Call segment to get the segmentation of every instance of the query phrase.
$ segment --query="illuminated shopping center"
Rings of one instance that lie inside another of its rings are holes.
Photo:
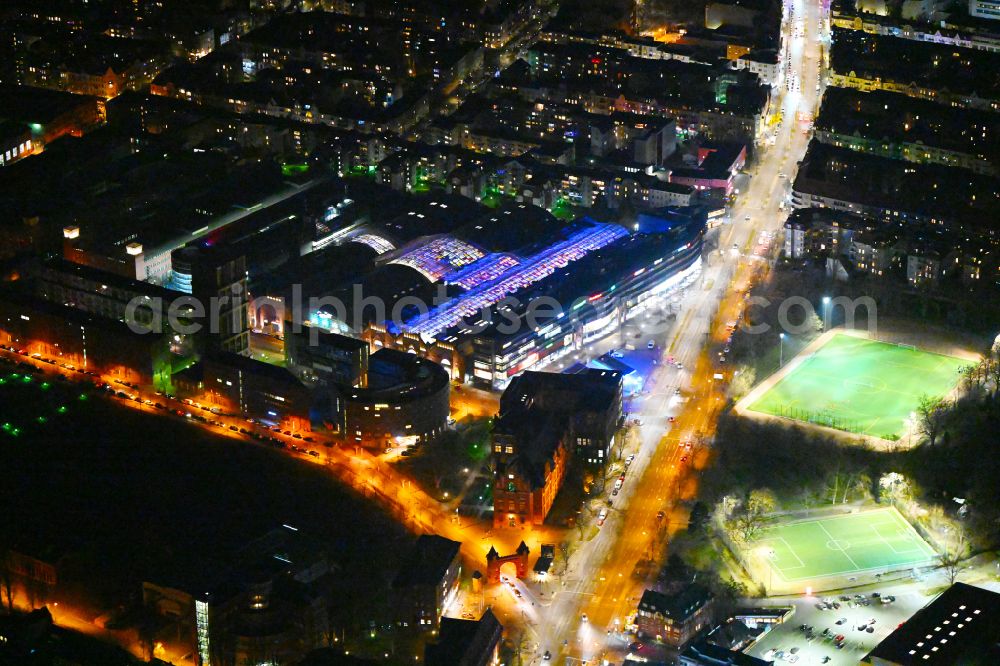
[[[595,222],[585,218],[565,228],[557,240],[528,255],[477,250],[466,241],[428,243],[389,262],[408,266],[427,283],[407,293],[425,293],[432,284],[443,285],[448,297],[430,308],[402,308],[400,319],[366,321],[362,335],[376,346],[390,347],[426,356],[449,368],[453,379],[470,381],[495,388],[503,388],[513,376],[529,368],[537,368],[581,349],[586,344],[616,331],[624,322],[683,289],[700,275],[704,223],[692,219],[661,233],[630,232],[618,225]],[[324,318],[313,318],[318,323],[331,320],[329,311]]]

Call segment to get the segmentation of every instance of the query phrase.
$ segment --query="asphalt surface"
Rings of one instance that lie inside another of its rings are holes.
[[[520,613],[533,655],[525,663],[540,663],[548,650],[556,663],[597,663],[595,659],[621,660],[632,637],[623,632],[650,577],[657,572],[669,534],[687,523],[684,501],[696,497],[698,468],[710,462],[710,451],[698,442],[710,441],[719,407],[723,405],[723,388],[714,376],[727,373],[711,352],[727,338],[725,324],[741,314],[741,294],[767,264],[751,255],[761,252],[762,235],[779,231],[786,215],[780,207],[809,140],[809,123],[818,106],[821,32],[825,27],[826,6],[801,0],[789,0],[790,16],[786,25],[788,76],[773,103],[780,104],[782,120],[766,143],[748,187],[738,198],[731,215],[732,223],[717,230],[719,250],[707,256],[702,281],[684,294],[679,315],[661,337],[662,360],[649,379],[650,393],[643,399],[638,416],[642,423],[638,448],[624,453],[637,455],[596,536],[578,543],[571,555],[568,570],[545,601],[507,595]],[[667,362],[668,355],[684,365],[683,371]]]

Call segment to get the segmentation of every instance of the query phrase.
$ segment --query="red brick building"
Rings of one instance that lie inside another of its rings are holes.
[[[514,378],[501,398],[500,413],[494,423],[492,454],[495,468],[494,489],[494,527],[506,527],[543,523],[566,476],[567,468],[573,456],[601,465],[606,460],[621,420],[622,408],[622,375],[609,371],[592,371],[571,375],[528,371]]]
[[[682,649],[703,631],[711,627],[712,620],[713,598],[711,592],[706,588],[695,583],[686,586],[673,594],[666,594],[652,590],[645,590],[637,609],[636,623],[638,627],[638,636],[657,640],[675,648]]]

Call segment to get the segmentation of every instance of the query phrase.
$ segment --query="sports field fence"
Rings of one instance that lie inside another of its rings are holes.
[[[793,405],[782,404],[777,410],[779,416],[816,425],[829,427],[848,432],[859,434],[864,434],[866,430],[865,426],[858,420],[846,417],[828,410],[813,410]]]

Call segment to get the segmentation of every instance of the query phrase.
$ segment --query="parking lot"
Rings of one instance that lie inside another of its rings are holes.
[[[786,602],[773,598],[767,599],[766,606],[790,603],[796,607],[796,612],[784,623],[775,627],[747,652],[751,655],[780,663],[793,663],[803,666],[827,664],[831,666],[856,665],[862,657],[904,621],[930,600],[919,591],[922,586],[910,585],[885,586],[876,590],[881,595],[895,596],[895,602],[882,604],[879,598],[872,597],[873,591],[866,592],[864,598],[866,605],[859,603],[854,593],[796,598]],[[822,610],[817,606],[825,601],[840,606]],[[843,636],[843,647],[838,649],[835,640],[836,636]],[[812,630],[802,629],[803,624]],[[842,595],[850,599],[841,600]]]

